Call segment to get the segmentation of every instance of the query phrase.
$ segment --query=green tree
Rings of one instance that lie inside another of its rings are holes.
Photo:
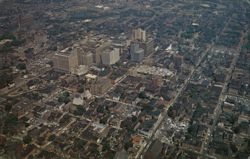
[[[85,86],[81,85],[79,86],[77,91],[79,92],[77,93],[83,93],[84,91],[84,87]]]
[[[132,122],[136,122],[137,121],[137,117],[136,116],[132,116],[132,120],[131,118]]]
[[[172,118],[174,118],[173,106],[172,108],[172,106],[170,107],[169,108],[167,112],[168,116]]]
[[[126,150],[128,150],[131,146],[132,148],[133,144],[131,140],[130,140],[124,144],[125,151]]]
[[[64,92],[60,94],[58,98],[58,102],[65,103],[65,104],[69,102],[70,101],[70,97],[69,99],[70,95],[68,91],[64,91]]]
[[[29,123],[25,122],[25,127],[29,127],[31,125]]]
[[[107,141],[103,143],[103,151],[110,150],[110,145],[108,141]]]
[[[49,136],[48,140],[50,141],[54,141],[56,137],[56,136],[57,135],[53,134]]]
[[[23,142],[26,144],[27,144],[31,143],[32,139],[31,137],[27,135],[28,136],[24,136],[23,138]]]
[[[83,115],[84,111],[85,113],[85,108],[84,110],[83,106],[76,106],[76,110],[74,111],[74,115],[80,116]]]
[[[0,74],[0,88],[2,88],[6,86],[14,80],[13,76],[8,74]]]
[[[79,139],[79,140],[76,141],[76,145],[78,149],[83,149],[85,145],[86,144],[84,140]]]
[[[233,128],[234,133],[237,134],[240,132],[240,126],[237,125],[237,126]]]
[[[25,70],[26,68],[26,64],[24,63],[20,63],[15,67],[20,70]]]
[[[10,112],[12,108],[12,105],[10,104],[6,104],[5,106],[5,110],[6,112]]]
[[[18,120],[17,116],[16,116],[13,114],[8,114],[6,118],[5,123],[6,126],[11,126],[9,127],[15,126],[15,128],[18,124]]]
[[[147,98],[146,93],[143,91],[139,93],[138,97],[143,99]]]
[[[7,53],[13,50],[12,46],[9,44],[8,44],[4,45],[4,46],[0,48],[0,53]]]

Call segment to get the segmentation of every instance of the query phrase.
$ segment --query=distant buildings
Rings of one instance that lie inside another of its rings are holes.
[[[147,38],[146,35],[146,31],[139,28],[140,29],[134,29],[132,32],[132,39],[130,47],[131,60],[134,61],[138,62],[142,61],[144,57],[154,52],[154,40],[151,38]]]
[[[82,69],[84,67],[78,67],[82,65],[89,67],[88,66],[95,64],[99,64],[110,65],[114,64],[120,60],[120,49],[118,48],[111,48],[110,45],[110,41],[100,40],[97,39],[90,42],[84,42],[83,46],[81,46],[77,44],[72,47],[67,48],[59,52],[55,53],[54,58],[53,56],[54,69],[57,71],[69,73],[73,73],[80,72],[76,70],[80,68]],[[86,72],[85,68],[84,71],[80,71],[81,72]]]

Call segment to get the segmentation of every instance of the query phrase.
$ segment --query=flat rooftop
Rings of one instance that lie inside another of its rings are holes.
[[[138,67],[137,70],[138,73],[148,74],[161,76],[165,77],[166,76],[170,77],[174,75],[175,74],[171,71],[165,68],[162,68],[153,66],[151,67],[146,65],[142,65]]]

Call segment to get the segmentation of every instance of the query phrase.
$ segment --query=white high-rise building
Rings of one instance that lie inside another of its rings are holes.
[[[135,29],[133,30],[133,34],[132,37],[133,35],[132,40],[146,41],[146,31],[140,28]]]
[[[58,71],[67,72],[73,72],[78,66],[78,59],[77,52],[73,50],[71,49],[73,48],[67,48],[55,54],[53,58],[54,69]]]
[[[88,53],[82,54],[81,59],[82,57],[82,65],[88,65],[88,66],[93,64],[93,53],[89,52]]]
[[[102,63],[106,65],[112,65],[116,63],[120,60],[120,52],[119,54],[120,50],[117,48],[116,48],[111,51],[108,50],[104,52],[101,56],[102,60]]]

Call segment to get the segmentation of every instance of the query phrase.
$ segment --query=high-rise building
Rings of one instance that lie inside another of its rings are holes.
[[[140,47],[140,46],[138,42],[131,42],[130,49],[131,54],[132,53],[141,48]]]
[[[80,56],[79,58],[82,58],[81,62],[82,61],[81,65],[88,65],[88,66],[93,64],[93,53],[89,52],[81,55]]]
[[[94,61],[96,64],[100,64],[101,62],[101,55],[106,48],[110,46],[110,41],[106,41],[108,42],[103,42],[102,44],[98,44],[95,46],[94,55]]]
[[[111,41],[109,40],[105,40],[101,38],[102,39],[95,39],[94,41],[88,42],[86,46],[78,45],[80,44],[75,44],[71,47],[65,49],[55,54],[53,58],[54,65],[54,69],[57,71],[65,72],[69,73],[73,73],[78,72],[75,70],[80,68],[78,66],[82,65],[89,66],[93,64],[93,63],[100,64],[103,60],[104,64],[108,64],[108,65],[116,63],[120,58],[119,53],[119,49],[116,49],[113,51],[104,55],[102,60],[102,54],[103,54],[105,49],[106,49],[111,45]]]
[[[132,43],[130,47],[130,53],[132,62],[133,61],[139,62],[143,60],[144,56],[144,50],[141,48],[140,48],[138,43]]]
[[[103,64],[108,65],[112,65],[118,62],[120,59],[119,49],[117,48],[113,49],[112,51],[108,50],[107,50],[101,55],[102,61]]]
[[[132,32],[132,40],[146,41],[146,31],[141,29],[142,28],[136,28],[138,29],[134,29]]]
[[[53,58],[54,69],[58,71],[66,72],[71,73],[69,72],[74,72],[74,71],[78,66],[78,55],[77,51],[72,49],[73,48],[67,48],[55,54]]]
[[[155,51],[154,46],[154,40],[151,38],[147,38],[146,35],[146,31],[141,29],[142,28],[138,28],[133,30],[132,41],[130,43],[130,50],[131,60],[139,62],[143,60],[144,56],[147,56],[151,54]]]
[[[78,64],[81,65],[85,65],[89,66],[89,65],[93,64],[93,53],[89,51],[87,51],[87,52],[80,47],[78,46],[73,48],[76,52],[77,50],[78,58]]]
[[[131,59],[134,61],[139,62],[143,60],[144,58],[144,50],[140,48],[141,49],[136,50],[131,56]]]
[[[155,50],[154,45],[154,41],[151,37],[151,39],[146,40],[148,41],[142,42],[140,43],[140,47],[144,49],[145,55],[148,55],[154,52]]]
[[[146,56],[147,55],[148,55],[154,52],[155,51],[154,48],[154,41],[151,37],[151,39],[149,39],[146,41],[141,42],[139,41],[132,41],[131,43],[131,47],[129,47],[133,50],[134,48],[138,48],[138,47],[143,49]]]

